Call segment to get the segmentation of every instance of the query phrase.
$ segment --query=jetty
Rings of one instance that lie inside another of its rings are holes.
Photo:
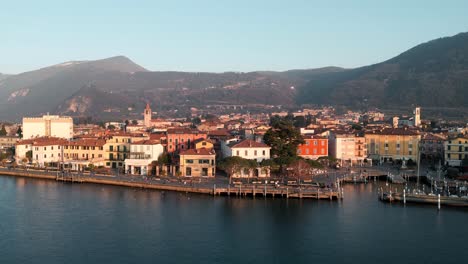
[[[0,175],[7,176],[52,180],[67,183],[94,184],[98,184],[119,186],[166,191],[171,191],[218,196],[253,197],[289,198],[308,199],[320,199],[335,200],[343,198],[343,191],[338,181],[338,187],[332,188],[324,188],[317,185],[297,185],[264,184],[243,184],[239,183],[229,184],[224,182],[220,182],[219,179],[204,179],[199,181],[193,178],[163,178],[121,175],[117,176],[74,173],[65,173],[54,171],[20,170],[0,168]]]
[[[430,204],[437,205],[439,210],[442,205],[445,206],[468,207],[468,197],[466,193],[457,195],[453,194],[451,195],[447,195],[439,193],[432,193],[434,192],[427,193],[416,189],[411,192],[406,189],[403,189],[403,192],[399,192],[385,191],[381,188],[379,190],[378,197],[381,201],[386,202],[404,203],[403,204],[409,203]]]

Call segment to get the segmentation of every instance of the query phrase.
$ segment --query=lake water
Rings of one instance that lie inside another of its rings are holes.
[[[358,185],[345,185],[344,201],[291,200],[255,198],[216,197],[86,184],[70,184],[48,181],[0,176],[0,263],[220,263],[463,263],[468,261],[468,210],[444,208],[439,212],[435,206],[384,204],[376,199],[376,184]]]

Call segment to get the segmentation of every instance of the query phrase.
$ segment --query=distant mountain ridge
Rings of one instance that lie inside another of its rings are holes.
[[[342,105],[350,107],[361,107],[365,106],[382,107],[397,107],[403,105],[416,105],[436,107],[468,107],[468,55],[468,33],[461,33],[452,37],[439,38],[419,45],[393,58],[378,64],[337,72],[332,72],[315,76],[305,85],[300,88],[296,98],[297,103],[313,103]]]
[[[353,108],[370,107],[394,107],[414,105],[444,107],[468,107],[468,37],[468,33],[462,33],[455,36],[437,39],[417,46],[389,60],[372,65],[353,69],[345,69],[337,67],[325,67],[316,69],[292,70],[281,72],[270,71],[213,73],[203,72],[155,72],[149,71],[123,56],[119,56],[93,61],[70,61],[37,70],[9,76],[0,75],[0,120],[18,121],[24,116],[33,116],[43,114],[48,112],[76,116],[94,116],[98,118],[108,114],[113,117],[135,115],[134,118],[142,118],[137,114],[148,101],[156,111],[169,110],[175,112],[189,111],[193,107],[204,107],[208,105],[239,104],[298,106],[302,104],[325,104],[340,105]]]

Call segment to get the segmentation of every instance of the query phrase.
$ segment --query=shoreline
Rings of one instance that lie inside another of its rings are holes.
[[[282,187],[278,188],[267,185],[246,185],[248,186],[236,185],[218,186],[213,182],[211,187],[204,183],[205,186],[198,186],[182,184],[170,183],[163,183],[144,181],[142,182],[140,178],[131,179],[121,179],[110,176],[96,176],[82,175],[60,176],[56,173],[31,171],[7,170],[0,170],[0,176],[17,177],[50,180],[74,183],[84,183],[106,185],[155,190],[164,191],[169,191],[219,196],[255,197],[259,196],[276,198],[298,198],[339,200],[343,198],[342,190],[321,190],[321,188],[307,187],[300,188],[294,187]]]

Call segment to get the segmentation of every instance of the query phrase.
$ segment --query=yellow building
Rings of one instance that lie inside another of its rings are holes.
[[[455,166],[457,167],[462,165],[462,164],[463,159],[468,159],[468,136],[457,136],[459,137],[455,137],[447,139],[444,143],[445,157],[445,161],[447,165],[451,166]]]
[[[216,172],[215,171],[216,166],[215,161],[215,151],[212,149],[208,149],[202,148],[200,149],[190,149],[180,152],[180,175],[187,177],[214,177]]]
[[[69,168],[73,170],[82,170],[90,165],[97,167],[105,165],[106,155],[106,151],[104,150],[104,146],[107,142],[103,139],[78,139],[80,140],[70,141],[64,145],[63,150],[63,163]]]
[[[365,138],[367,146],[368,155],[372,160],[376,160],[381,163],[383,162],[404,161],[410,160],[414,162],[418,162],[418,154],[419,144],[421,136],[418,132],[407,128],[385,128],[383,129],[366,133]]]
[[[104,145],[104,149],[106,153],[106,162],[105,166],[109,168],[117,168],[121,169],[125,167],[124,163],[125,159],[130,158],[130,144],[134,142],[145,140],[149,139],[149,136],[145,134],[120,133],[119,133],[117,133],[107,137],[106,144]]]
[[[214,146],[211,140],[207,139],[199,138],[201,139],[198,139],[193,142],[194,146],[195,149],[199,149],[204,148],[209,149],[213,149]]]

